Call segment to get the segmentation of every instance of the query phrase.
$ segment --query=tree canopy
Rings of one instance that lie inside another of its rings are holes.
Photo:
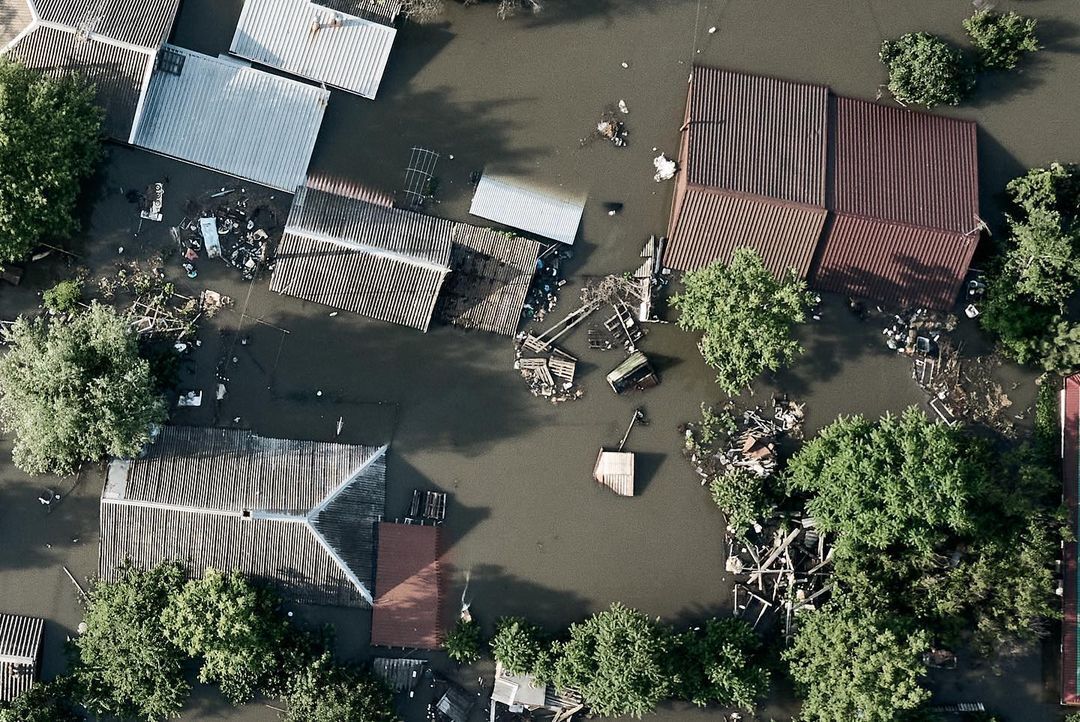
[[[544,655],[544,648],[541,629],[521,617],[507,617],[499,620],[496,625],[496,632],[490,643],[494,658],[511,674],[535,674],[539,663]]]
[[[895,40],[887,40],[882,43],[879,55],[880,59],[887,67],[889,79],[888,86],[891,93],[901,102],[920,104],[929,108],[939,105],[958,105],[973,91],[975,82],[974,74],[965,59],[962,52],[938,36],[923,32],[906,34]]]
[[[284,722],[395,722],[397,717],[394,711],[391,693],[381,682],[370,675],[354,667],[335,665],[327,654],[305,667],[294,680],[286,697],[287,709],[284,715]]]
[[[247,701],[260,689],[281,687],[270,680],[281,673],[281,650],[288,644],[289,624],[278,612],[279,600],[274,594],[251,583],[237,571],[227,575],[209,568],[201,579],[188,581],[178,593],[172,596],[162,616],[162,624],[170,641],[190,656],[201,658],[199,681],[217,684],[225,698],[235,704]]]
[[[805,320],[812,297],[803,281],[790,269],[779,279],[765,267],[759,255],[749,247],[736,250],[729,264],[717,261],[699,270],[688,272],[683,279],[684,291],[672,298],[672,305],[679,309],[678,325],[683,329],[702,332],[699,348],[706,362],[718,371],[717,382],[725,392],[733,395],[747,387],[765,370],[775,371],[791,363],[803,351],[794,335],[794,327]]]
[[[10,702],[0,702],[0,722],[82,722],[82,716],[77,714],[71,704],[72,694],[70,677],[59,677],[48,683],[37,682],[28,690]]]
[[[999,13],[988,10],[981,10],[965,20],[963,25],[976,50],[977,59],[981,68],[1008,70],[1015,68],[1025,52],[1036,52],[1039,48],[1036,32],[1036,21],[1013,12]]]
[[[736,536],[742,536],[756,523],[764,521],[772,512],[774,507],[769,498],[765,479],[746,469],[734,468],[726,472],[715,476],[709,483],[709,488],[712,499],[725,516],[728,529]]]
[[[792,643],[783,655],[803,702],[801,719],[807,722],[834,722],[838,720],[858,720],[862,722],[896,722],[904,712],[917,709],[931,697],[920,681],[926,670],[920,656],[930,648],[928,632],[913,629],[905,620],[850,603],[842,599],[835,599],[819,610],[802,616]]]
[[[161,617],[172,595],[179,593],[185,574],[179,564],[167,563],[146,572],[129,566],[121,569],[115,582],[97,582],[89,591],[85,616],[86,631],[74,639],[73,679],[78,688],[81,703],[95,714],[154,721],[178,716],[190,692],[190,687],[183,674],[185,654],[168,639]]]
[[[100,156],[102,111],[95,105],[93,88],[72,74],[50,77],[0,57],[0,264],[19,259],[42,240],[68,237],[77,227],[75,209],[82,181],[92,173]]]
[[[466,620],[462,618],[458,620],[455,626],[446,636],[443,642],[443,647],[450,659],[463,664],[472,664],[480,659],[481,633],[479,625],[473,620]]]
[[[3,333],[9,349],[0,358],[0,419],[7,431],[14,434],[13,458],[16,465],[29,473],[71,474],[83,461],[100,459],[107,456],[128,457],[137,454],[150,439],[151,425],[165,420],[165,405],[154,389],[149,363],[139,357],[136,338],[128,323],[110,308],[93,303],[88,311],[65,318],[19,319]]]
[[[733,618],[712,619],[705,620],[703,625],[688,630],[674,636],[671,655],[672,665],[671,673],[674,696],[701,706],[711,704],[752,710],[758,701],[767,694],[769,683],[769,674],[761,657],[761,642],[750,626],[742,620]]]
[[[569,640],[557,646],[553,681],[558,688],[578,689],[593,713],[605,717],[629,716],[640,717],[650,712],[671,693],[671,681],[666,669],[671,640],[667,629],[644,614],[615,602],[610,608],[571,626]]]

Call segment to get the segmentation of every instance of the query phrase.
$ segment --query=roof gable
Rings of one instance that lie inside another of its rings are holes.
[[[819,207],[825,205],[828,89],[823,86],[796,83],[695,65],[692,72],[687,113],[688,151],[685,166],[688,182],[692,185],[750,194]]]

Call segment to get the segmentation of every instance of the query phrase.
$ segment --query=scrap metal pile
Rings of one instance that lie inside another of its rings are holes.
[[[758,407],[744,411],[739,421],[728,415],[727,429],[708,432],[708,436],[717,435],[719,442],[715,444],[701,443],[692,428],[685,429],[686,442],[684,452],[699,477],[703,486],[717,476],[736,469],[745,469],[760,477],[770,477],[777,469],[776,442],[784,436],[796,439],[801,438],[805,404],[799,404],[784,397],[773,399],[770,412]]]
[[[246,188],[241,188],[224,188],[189,202],[185,210],[187,214],[178,226],[170,229],[173,239],[178,245],[183,258],[183,265],[191,279],[197,276],[196,262],[204,255],[209,259],[220,258],[239,271],[245,280],[251,280],[272,267],[268,259],[273,234],[281,230],[278,214],[272,204],[273,196],[263,197],[249,195]]]
[[[817,608],[833,587],[829,579],[833,551],[824,533],[817,531],[814,518],[798,514],[775,519],[760,533],[751,532],[746,538],[729,538],[726,570],[736,577],[733,592],[734,614],[756,628],[763,624],[782,623],[785,638],[789,640],[794,632],[797,615]]]
[[[205,292],[197,299],[177,293],[173,284],[167,280],[163,269],[155,264],[145,267],[137,261],[132,261],[120,267],[114,275],[98,278],[97,289],[103,299],[123,309],[131,321],[132,328],[141,336],[171,337],[178,341],[194,334],[198,319],[205,314],[212,315],[213,311],[232,301],[213,292]]]

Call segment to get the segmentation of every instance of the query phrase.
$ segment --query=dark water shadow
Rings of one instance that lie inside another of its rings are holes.
[[[656,14],[670,10],[671,6],[681,3],[689,2],[691,0],[545,0],[542,11],[534,15],[527,12],[520,13],[517,17],[521,19],[527,27],[541,27],[564,23],[577,23],[589,20],[600,19],[610,23],[622,16],[641,13]],[[481,0],[480,5],[496,5],[496,0]]]
[[[497,618],[485,613],[485,609],[495,605],[503,616],[523,616],[551,632],[559,631],[570,621],[580,621],[592,611],[587,600],[575,592],[567,590],[555,590],[517,576],[496,564],[480,564],[467,569],[447,568],[446,575],[452,581],[448,586],[451,600],[459,601],[465,582],[465,573],[469,577],[466,599],[471,605],[470,610],[486,630],[492,632]],[[455,606],[452,612],[457,613],[456,606],[448,603],[447,607]]]
[[[667,454],[635,452],[634,487],[634,496],[641,496],[645,494],[652,481],[656,479],[659,469],[667,457]],[[632,441],[628,439],[627,450],[633,452]]]
[[[990,242],[982,242],[977,250],[973,262],[979,262],[998,245],[1007,231],[1004,215],[1010,204],[1005,188],[1009,181],[1021,175],[1027,170],[1008,149],[1003,146],[996,138],[980,126],[978,130],[978,157],[980,181],[980,213],[990,227],[991,233]],[[1045,158],[1047,164],[1056,158]]]

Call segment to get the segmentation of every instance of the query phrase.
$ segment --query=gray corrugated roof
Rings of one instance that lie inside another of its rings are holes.
[[[665,264],[679,270],[695,270],[718,260],[728,263],[737,247],[750,247],[760,254],[766,267],[778,275],[792,267],[801,278],[807,274],[826,219],[826,210],[760,198],[690,188],[686,193],[665,257]]]
[[[825,205],[826,175],[826,130],[828,91],[826,87],[796,83],[696,65],[692,72],[687,114],[688,153],[683,163],[690,184],[763,196],[820,207]]]
[[[305,0],[246,0],[230,48],[231,53],[285,72],[374,99],[386,67],[397,30],[393,27],[332,10]]]
[[[584,201],[577,201],[556,197],[509,180],[484,174],[478,184],[470,208],[470,214],[543,237],[570,244],[575,240],[584,208]]]
[[[80,38],[74,32],[40,25],[19,39],[7,52],[7,56],[27,66],[52,75],[71,72],[77,72],[95,85],[97,103],[105,110],[104,131],[108,136],[127,142],[138,106],[144,80],[153,60],[150,53],[97,39]]]
[[[102,35],[120,42],[152,50],[156,49],[167,40],[179,7],[180,0],[33,0],[41,19],[94,35]]]
[[[387,24],[393,24],[395,20],[402,10],[402,0],[324,0],[318,4],[336,11]]]
[[[0,702],[10,701],[29,689],[37,678],[44,630],[44,620],[39,618],[8,614],[0,614]]]
[[[300,82],[262,72],[236,62],[210,57],[172,46],[164,46],[147,92],[143,114],[134,132],[133,143],[145,148],[291,193],[303,182],[330,93]],[[178,74],[167,69],[183,62]]]
[[[210,567],[226,571],[236,570],[275,584],[285,596],[303,602],[357,606],[369,601],[373,572],[374,525],[383,515],[385,500],[385,448],[265,438],[243,430],[166,427],[144,457],[130,461],[113,461],[101,501],[100,574],[111,579],[126,560],[145,568],[173,558],[184,562],[195,576]]]

